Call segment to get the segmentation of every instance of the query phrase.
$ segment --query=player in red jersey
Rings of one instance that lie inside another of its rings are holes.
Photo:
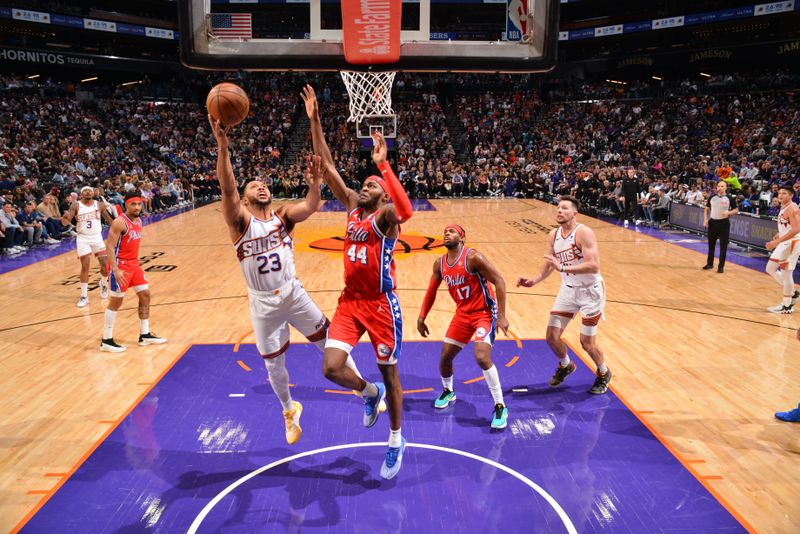
[[[367,427],[373,426],[379,414],[379,403],[386,397],[390,419],[390,434],[386,456],[381,469],[381,476],[386,479],[394,478],[400,468],[406,441],[401,435],[402,391],[396,364],[401,352],[402,336],[402,316],[398,299],[394,292],[395,284],[393,252],[395,243],[400,233],[400,223],[407,221],[412,215],[411,203],[386,159],[388,150],[384,138],[375,133],[372,158],[382,175],[367,177],[358,193],[348,188],[336,169],[322,129],[316,96],[312,88],[306,85],[302,94],[311,124],[314,153],[321,157],[326,169],[325,180],[336,197],[346,208],[348,216],[343,258],[345,285],[328,332],[323,365],[326,378],[343,387],[361,392],[365,402],[363,424]],[[367,383],[345,365],[347,357],[365,331],[369,334],[384,382]]]
[[[433,271],[417,323],[417,329],[424,338],[430,333],[425,320],[434,303],[439,286],[444,281],[452,298],[456,303],[456,312],[445,335],[440,358],[440,371],[444,390],[434,403],[435,408],[443,409],[456,400],[453,383],[453,360],[472,338],[475,342],[474,354],[495,403],[491,425],[492,429],[502,429],[507,427],[508,411],[504,403],[502,389],[497,370],[491,359],[491,351],[498,327],[507,335],[509,323],[505,316],[506,292],[504,279],[493,265],[476,250],[465,246],[465,230],[458,224],[448,224],[444,230],[444,244],[448,252],[434,262]],[[496,288],[497,298],[493,289],[490,283]]]
[[[125,212],[115,219],[111,225],[106,243],[109,265],[111,269],[110,283],[111,295],[105,314],[103,335],[100,347],[100,351],[123,352],[127,348],[116,343],[113,338],[113,329],[117,312],[122,304],[124,295],[128,288],[133,288],[139,300],[138,313],[140,320],[140,334],[138,342],[140,346],[165,343],[166,339],[158,337],[150,331],[149,322],[150,294],[148,283],[139,262],[139,247],[142,230],[142,223],[140,216],[143,206],[143,200],[139,191],[131,191],[125,195]]]

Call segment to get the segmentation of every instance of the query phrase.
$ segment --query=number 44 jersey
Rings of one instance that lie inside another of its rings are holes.
[[[235,245],[238,259],[248,286],[252,290],[269,292],[277,290],[295,279],[295,268],[293,254],[293,242],[285,223],[277,213],[273,211],[271,217],[266,220],[259,219],[251,215],[248,227]]]
[[[395,265],[393,254],[396,239],[384,236],[378,227],[375,218],[377,211],[362,220],[362,208],[355,208],[349,215],[344,247],[344,269],[345,291],[349,293],[356,294],[361,298],[372,299],[392,291],[396,287],[395,276]]]

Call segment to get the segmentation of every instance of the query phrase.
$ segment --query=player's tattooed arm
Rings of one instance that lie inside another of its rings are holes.
[[[119,282],[121,287],[124,287],[125,277],[121,270],[119,269],[115,252],[118,243],[127,226],[122,218],[119,218],[114,220],[110,226],[108,235],[106,241],[107,262],[110,269]]]

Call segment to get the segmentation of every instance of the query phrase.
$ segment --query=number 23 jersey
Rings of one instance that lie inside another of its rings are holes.
[[[393,253],[396,239],[387,237],[380,231],[375,220],[376,212],[362,220],[361,216],[364,211],[360,208],[356,208],[349,214],[344,246],[344,268],[345,292],[356,293],[363,298],[377,298],[383,294],[391,291],[396,287],[395,268]]]
[[[278,289],[295,279],[295,268],[293,254],[293,242],[285,223],[279,215],[273,211],[271,217],[265,220],[259,219],[251,215],[248,227],[235,245],[238,259],[248,286],[251,290],[262,291],[273,291]]]

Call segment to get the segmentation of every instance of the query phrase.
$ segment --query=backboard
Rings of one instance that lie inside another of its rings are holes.
[[[399,59],[391,63],[377,64],[350,64],[345,59],[342,38],[342,5],[340,0],[179,0],[179,25],[182,62],[192,68],[211,70],[330,71],[352,70],[361,71],[500,72],[538,72],[550,70],[555,64],[558,30],[559,0],[361,0],[361,6],[371,3],[391,5],[394,13],[398,12],[396,3],[402,3]]]

